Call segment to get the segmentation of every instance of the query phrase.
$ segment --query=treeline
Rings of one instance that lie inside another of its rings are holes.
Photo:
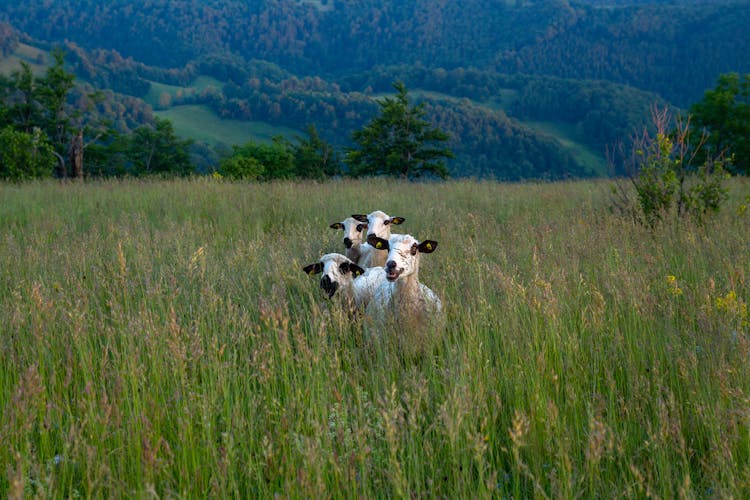
[[[491,101],[504,91],[520,92],[534,82],[537,77],[508,76],[474,69],[457,68],[449,70],[421,66],[379,67],[366,72],[353,73],[335,83],[319,77],[296,77],[273,64],[260,61],[245,62],[234,57],[206,58],[190,62],[179,70],[149,66],[124,58],[111,51],[96,50],[90,53],[79,46],[68,44],[72,69],[105,86],[110,83],[109,75],[133,74],[141,81],[122,91],[146,93],[149,79],[176,85],[189,85],[198,75],[208,75],[226,83],[222,86],[183,92],[165,99],[169,106],[192,104],[206,105],[222,118],[260,121],[299,129],[301,124],[314,124],[325,139],[340,147],[349,145],[351,131],[362,127],[378,108],[374,95],[390,92],[392,81],[402,80],[411,88],[444,94],[425,97],[433,121],[449,133],[456,158],[449,162],[452,175],[472,175],[512,180],[535,177],[553,178],[590,176],[596,173],[584,168],[555,141],[526,128],[500,110],[490,111],[465,100],[453,99],[460,97],[480,102]],[[634,121],[628,121],[633,114],[647,115],[649,102],[659,98],[630,89],[620,91],[632,94],[616,102],[624,108],[611,123],[596,123],[593,127],[597,132],[587,144],[598,151],[603,151],[605,142],[621,139],[623,129],[641,124],[641,115]],[[530,111],[533,106],[532,96],[527,93],[517,115],[521,118],[544,119]],[[593,99],[578,109],[587,111],[606,102],[602,99]],[[560,89],[554,99],[560,103],[571,89]],[[604,112],[589,114],[587,124],[596,116],[610,116]],[[591,83],[579,82],[580,86],[587,87]]]
[[[43,76],[35,76],[26,62],[8,77],[0,75],[0,178],[16,180],[54,176],[61,178],[81,178],[92,175],[136,175],[162,173],[185,175],[193,172],[188,150],[191,142],[177,138],[170,122],[144,115],[135,115],[125,99],[111,99],[111,92],[89,91],[89,86],[75,86],[75,75],[65,70],[63,50],[57,50],[52,53],[54,61]],[[144,125],[140,124],[149,119],[152,123]]]
[[[556,140],[542,136],[511,119],[501,110],[491,110],[468,101],[436,96],[422,99],[432,123],[444,130],[451,136],[449,144],[457,156],[448,164],[452,175],[489,177],[506,180],[592,176],[596,173],[583,168]],[[377,109],[377,101],[371,93],[343,92],[335,85],[316,78],[299,79],[294,77],[276,83],[266,79],[252,78],[243,85],[229,84],[222,91],[211,89],[175,100],[174,104],[205,104],[212,108],[219,116],[244,120],[258,120],[290,127],[298,127],[300,123],[313,123],[328,141],[341,146],[347,145],[351,131],[361,128]]]
[[[422,65],[380,67],[350,74],[333,82],[317,77],[297,77],[270,63],[259,61],[244,62],[237,57],[206,58],[194,61],[179,69],[154,67],[123,58],[117,52],[100,50],[89,52],[74,44],[66,44],[72,68],[88,80],[110,85],[109,75],[133,75],[128,81],[138,81],[121,91],[146,94],[150,80],[186,87],[199,75],[207,75],[227,83],[197,91],[186,91],[165,97],[164,105],[197,104],[206,105],[222,118],[259,121],[296,128],[303,124],[315,124],[325,139],[340,146],[348,145],[350,131],[361,127],[377,108],[373,95],[391,92],[391,82],[401,80],[411,88],[430,93],[423,98],[429,102],[432,118],[453,137],[451,145],[458,155],[449,165],[453,175],[479,175],[505,179],[515,179],[539,176],[551,178],[594,175],[582,167],[555,141],[520,125],[516,119],[566,122],[573,126],[582,143],[602,154],[608,145],[627,140],[629,135],[646,123],[650,105],[664,102],[657,96],[619,85],[598,81],[577,81],[535,76],[505,75],[473,68],[429,68]],[[490,105],[496,111],[489,111],[466,100]],[[533,162],[520,156],[525,152],[534,154]],[[509,115],[497,108],[507,108]]]
[[[397,79],[419,92],[419,99],[426,101],[432,121],[451,135],[450,145],[457,155],[448,164],[453,176],[473,175],[508,180],[542,177],[547,178],[580,177],[601,174],[583,166],[557,141],[521,125],[517,119],[566,122],[573,127],[580,142],[602,155],[607,145],[624,141],[644,124],[651,104],[659,101],[657,96],[613,84],[593,81],[576,81],[534,76],[508,75],[472,68],[432,68],[421,65],[378,67],[364,72],[352,72],[334,82],[316,76],[297,77],[270,62],[246,61],[235,56],[207,57],[193,61],[180,68],[158,68],[122,56],[117,51],[100,49],[89,51],[70,41],[65,46],[67,64],[76,74],[102,88],[113,87],[123,93],[101,92],[93,108],[103,117],[110,116],[114,130],[125,134],[144,124],[154,124],[151,109],[141,100],[123,95],[146,95],[153,81],[188,87],[199,75],[211,76],[226,83],[198,91],[186,90],[165,97],[163,105],[196,104],[208,106],[220,117],[242,120],[256,120],[297,129],[307,124],[315,125],[324,139],[340,147],[349,146],[351,131],[362,127],[378,108],[374,96],[392,91],[391,83]],[[199,170],[208,171],[220,158],[220,153],[198,143],[191,148]],[[87,99],[85,92],[80,95],[81,107]]]
[[[499,73],[549,74],[564,78],[609,80],[656,92],[681,107],[700,98],[721,72],[750,72],[750,41],[745,33],[750,22],[750,5],[743,1],[715,3],[656,3],[601,7],[584,3],[577,4],[562,0],[543,0],[532,2],[493,2],[465,0],[398,2],[394,0],[329,1],[326,7],[294,0],[224,1],[213,0],[178,2],[166,0],[133,3],[122,0],[101,3],[90,0],[62,0],[52,3],[41,0],[0,0],[0,17],[41,41],[70,40],[89,50],[112,49],[124,57],[159,67],[182,67],[207,56],[229,53],[247,60],[267,60],[297,74],[333,74],[339,76],[381,65],[425,63],[441,68],[476,67]],[[110,88],[128,88],[128,92],[139,96],[133,71],[108,75]]]

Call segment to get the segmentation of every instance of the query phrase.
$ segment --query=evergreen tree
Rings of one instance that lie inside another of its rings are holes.
[[[392,84],[397,93],[395,97],[388,97],[379,102],[381,113],[362,129],[354,132],[351,137],[358,147],[349,150],[345,161],[350,166],[352,175],[385,175],[406,178],[414,178],[426,175],[435,175],[442,178],[448,177],[448,170],[443,159],[454,157],[451,150],[439,144],[449,139],[448,135],[425,120],[424,104],[410,105],[405,85],[398,81]]]

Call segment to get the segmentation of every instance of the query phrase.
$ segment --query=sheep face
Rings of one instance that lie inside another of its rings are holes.
[[[398,225],[404,222],[406,218],[400,217],[392,217],[381,211],[374,211],[367,215],[359,214],[352,215],[352,218],[367,224],[367,236],[374,235],[380,238],[389,239],[391,232],[390,228],[392,224]]]
[[[364,273],[364,270],[345,256],[337,253],[323,255],[319,262],[305,266],[302,270],[309,275],[315,275],[321,273],[320,288],[331,298],[339,288],[350,285],[356,277]]]
[[[386,279],[391,282],[397,281],[400,278],[405,278],[418,272],[419,260],[420,253],[432,253],[437,247],[437,242],[433,240],[425,240],[420,242],[410,235],[398,234],[400,235],[392,235],[389,240],[377,237],[373,235],[368,237],[368,243],[377,249],[389,251],[384,269],[386,273]]]
[[[342,221],[331,224],[329,227],[333,229],[342,229],[344,234],[343,240],[344,246],[348,249],[359,246],[363,239],[363,233],[367,228],[367,222],[362,222],[352,217],[348,217]]]

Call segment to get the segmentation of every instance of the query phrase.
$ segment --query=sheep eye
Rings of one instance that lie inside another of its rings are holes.
[[[384,223],[384,225],[387,225],[391,223],[391,220],[385,220]]]
[[[410,250],[410,252],[412,256],[416,255],[417,251],[417,244],[413,244]]]
[[[358,224],[356,227],[356,231],[358,232],[362,232],[363,228],[363,224]]]

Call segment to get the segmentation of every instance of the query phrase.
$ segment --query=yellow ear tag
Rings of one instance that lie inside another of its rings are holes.
[[[382,242],[378,241],[376,244],[376,248],[379,249],[381,249],[383,245]]]
[[[427,243],[426,245],[426,249],[428,250],[432,250],[432,246],[431,243]]]

